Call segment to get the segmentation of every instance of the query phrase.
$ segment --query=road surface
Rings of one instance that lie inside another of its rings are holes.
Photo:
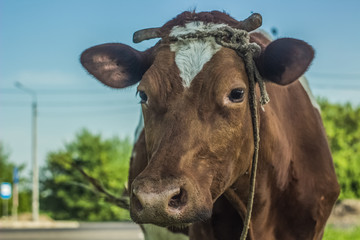
[[[132,223],[80,223],[80,227],[73,229],[23,229],[19,230],[19,229],[14,230],[10,229],[0,229],[0,240],[143,240],[143,236],[141,231],[139,227]]]

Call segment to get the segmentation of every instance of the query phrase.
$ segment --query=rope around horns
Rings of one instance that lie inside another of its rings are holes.
[[[175,38],[170,38],[170,40],[178,41],[182,41],[186,39],[197,39],[201,38],[214,37],[217,43],[222,46],[233,49],[243,59],[249,80],[249,102],[252,119],[254,142],[254,150],[250,180],[250,187],[247,206],[247,211],[244,223],[244,227],[241,234],[240,240],[245,240],[247,236],[252,212],[255,189],[256,174],[260,139],[256,95],[255,88],[257,83],[259,84],[260,92],[260,104],[262,109],[264,110],[263,106],[269,102],[270,100],[266,90],[265,83],[259,73],[254,61],[254,58],[260,54],[260,46],[255,43],[250,43],[250,37],[248,31],[236,29],[226,26],[213,31],[205,32],[198,31],[196,32],[178,36]]]

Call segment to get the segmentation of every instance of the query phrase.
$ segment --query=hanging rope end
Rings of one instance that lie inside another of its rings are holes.
[[[262,95],[260,99],[260,105],[263,112],[265,112],[265,108],[264,107],[266,104],[270,102],[270,99],[266,91],[262,94]]]

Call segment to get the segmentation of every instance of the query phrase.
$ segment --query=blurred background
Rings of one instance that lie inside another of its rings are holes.
[[[274,1],[245,1],[185,0],[181,1],[157,0],[153,1],[87,0],[0,0],[0,182],[11,183],[11,190],[17,190],[19,197],[12,196],[1,200],[1,216],[11,216],[17,213],[19,218],[32,220],[33,162],[36,158],[39,178],[39,204],[40,218],[60,220],[93,221],[110,221],[129,220],[129,213],[106,201],[80,173],[73,169],[70,163],[73,158],[81,159],[82,166],[88,174],[101,180],[102,185],[116,196],[121,196],[126,186],[128,166],[135,131],[140,115],[139,99],[135,96],[136,86],[120,90],[110,89],[94,79],[83,69],[79,61],[79,56],[85,49],[95,45],[110,42],[122,42],[142,51],[155,44],[156,40],[145,41],[139,44],[132,43],[132,35],[136,30],[160,26],[183,11],[189,10],[204,11],[216,10],[225,11],[238,20],[244,19],[256,11],[263,16],[263,29],[271,34],[273,38],[290,37],[304,40],[313,46],[316,51],[316,56],[306,75],[314,95],[318,98],[342,190],[340,200],[360,198],[360,31],[360,2],[356,0],[337,1],[333,0]],[[359,227],[348,234],[360,233]],[[334,229],[329,229],[329,236],[333,234]]]

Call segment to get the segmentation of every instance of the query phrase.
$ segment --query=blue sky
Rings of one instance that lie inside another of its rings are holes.
[[[316,58],[306,75],[316,96],[324,96],[333,102],[350,102],[360,105],[360,32],[358,31],[360,23],[360,1],[354,0],[338,1],[330,0],[276,1],[243,1],[195,0],[172,1],[158,0],[154,1],[74,0],[0,0],[0,139],[11,152],[11,161],[31,166],[31,97],[15,87],[14,82],[18,81],[37,92],[39,109],[38,128],[38,160],[42,166],[47,153],[62,148],[64,144],[74,138],[75,132],[85,127],[96,133],[102,133],[106,138],[115,135],[132,138],[139,117],[140,109],[134,87],[123,90],[115,90],[105,87],[87,74],[79,63],[79,57],[82,51],[94,45],[109,42],[122,42],[143,51],[154,44],[154,40],[136,44],[131,43],[133,31],[144,28],[160,26],[183,11],[195,9],[199,11],[224,10],[239,20],[248,17],[253,12],[261,13],[263,17],[263,29],[268,31],[273,27],[278,28],[278,37],[290,37],[302,39],[311,44],[316,50]]]

